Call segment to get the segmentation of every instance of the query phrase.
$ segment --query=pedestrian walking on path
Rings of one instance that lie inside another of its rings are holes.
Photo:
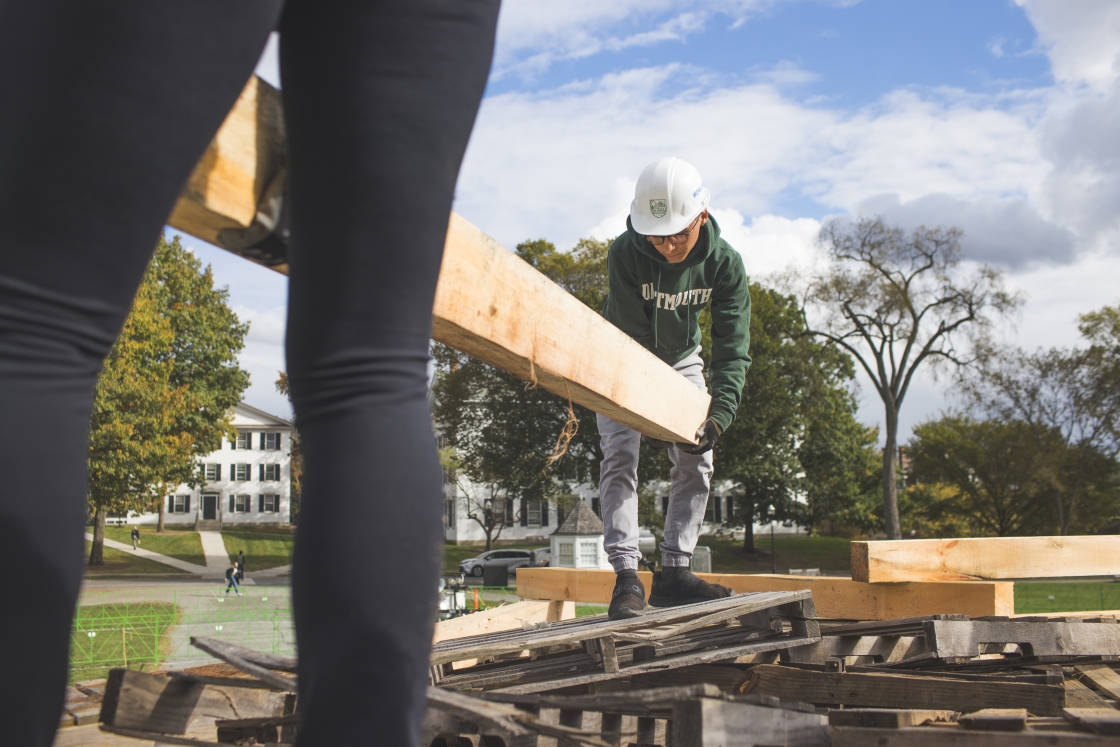
[[[244,582],[245,560],[244,550],[240,550],[236,562],[238,570],[237,576],[239,582]]]
[[[241,596],[238,583],[238,566],[235,561],[226,571],[225,576],[228,583],[225,592],[227,596],[231,588],[236,592],[237,596]]]
[[[138,527],[133,526],[131,533],[131,537],[134,551],[137,549],[140,542],[140,533]]]

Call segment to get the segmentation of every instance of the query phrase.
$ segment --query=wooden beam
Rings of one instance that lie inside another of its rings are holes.
[[[997,683],[964,681],[908,674],[881,674],[817,671],[778,665],[760,665],[751,670],[751,679],[744,687],[745,692],[771,695],[782,700],[801,701],[820,705],[939,710],[969,712],[985,708],[1025,708],[1033,714],[1043,716],[1060,716],[1065,705],[1065,690],[1058,685],[1001,682]]]
[[[650,436],[676,442],[695,442],[695,433],[706,417],[711,398],[617,328],[463,218],[451,214],[433,313],[433,338]],[[175,228],[287,274],[288,266],[283,250],[246,248],[238,234],[252,227],[259,214],[268,215],[269,200],[285,177],[286,155],[280,92],[254,76],[249,83],[196,168],[168,221]]]
[[[819,617],[858,620],[884,620],[940,614],[960,614],[976,617],[1011,615],[1014,609],[1014,583],[1007,582],[868,584],[842,578],[774,575],[702,574],[698,577],[743,593],[751,592],[811,590]],[[564,600],[587,603],[609,604],[616,574],[609,570],[583,570],[560,568],[522,568],[517,573],[518,596],[528,599]],[[651,573],[641,571],[640,576],[648,594],[652,584]]]
[[[853,579],[869,583],[943,581],[1120,575],[1120,538],[1113,535],[1094,536],[974,538],[851,542]]]
[[[527,600],[435,623],[433,643],[487,633],[522,629],[525,622],[530,624],[571,619],[575,617],[574,602]]]

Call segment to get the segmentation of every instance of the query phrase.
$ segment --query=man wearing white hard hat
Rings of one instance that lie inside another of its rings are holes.
[[[710,303],[712,321],[711,380],[712,402],[707,419],[697,433],[698,445],[650,441],[666,449],[673,465],[661,552],[662,570],[654,573],[649,604],[662,607],[693,603],[729,595],[731,590],[699,580],[688,568],[705,513],[713,467],[712,446],[734,419],[749,363],[750,300],[748,283],[740,255],[720,235],[719,227],[708,211],[710,196],[696,168],[679,158],[665,157],[646,167],[639,177],[625,232],[612,243],[608,256],[609,292],[603,316],[699,387],[705,388],[698,313]],[[640,433],[600,415],[598,421],[604,458],[601,464],[600,495],[606,551],[617,576],[609,612],[611,620],[636,616],[645,608],[645,589],[636,572],[642,556],[638,548],[637,473]]]

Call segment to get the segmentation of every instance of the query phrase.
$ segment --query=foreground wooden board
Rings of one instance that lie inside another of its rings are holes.
[[[531,624],[573,619],[575,615],[574,603],[559,601],[537,601],[527,600],[435,623],[433,643],[488,633],[522,629],[525,623]]]
[[[882,674],[815,671],[779,665],[761,665],[751,669],[751,679],[743,687],[744,692],[770,695],[783,700],[808,702],[818,705],[959,711],[968,712],[988,708],[1024,708],[1036,716],[1060,716],[1066,704],[1064,688],[1060,685],[978,682],[954,680],[910,674]]]
[[[851,542],[853,579],[869,583],[943,581],[1120,575],[1120,537],[1113,535],[1093,536],[977,538]]]
[[[1088,734],[1043,731],[1011,732],[993,732],[929,726],[897,729],[881,729],[850,727],[840,727],[832,729],[832,747],[1033,747],[1120,747],[1120,740]]]
[[[710,397],[589,308],[464,219],[452,213],[433,313],[433,338],[651,436],[678,442],[695,442],[695,433],[707,416]],[[286,274],[289,266],[281,250],[241,249],[236,241],[221,232],[248,229],[258,214],[258,205],[287,167],[280,92],[254,75],[191,176],[167,223],[175,228]]]
[[[771,575],[719,574],[696,574],[705,580],[726,586],[737,592],[750,592],[811,590],[819,617],[860,620],[887,620],[938,614],[962,614],[974,617],[1011,615],[1014,610],[1014,585],[1010,582],[875,584],[862,583],[843,578]],[[526,599],[565,600],[588,603],[609,604],[616,574],[609,570],[584,570],[557,568],[522,568],[517,573],[518,595]],[[648,594],[652,584],[652,575],[641,571],[640,576]]]

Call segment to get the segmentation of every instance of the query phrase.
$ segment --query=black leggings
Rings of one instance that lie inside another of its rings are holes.
[[[300,666],[301,744],[415,744],[418,739],[441,553],[441,482],[426,398],[426,361],[434,291],[457,173],[482,93],[492,52],[498,0],[289,0],[279,21],[284,102],[291,150],[292,238],[287,365],[307,462],[293,583]],[[5,644],[0,699],[5,745],[49,746],[58,722],[67,672],[69,631],[82,576],[88,422],[96,375],[121,326],[162,226],[185,180],[248,78],[282,7],[279,0],[53,0],[0,0],[0,564],[5,576],[0,635]]]

